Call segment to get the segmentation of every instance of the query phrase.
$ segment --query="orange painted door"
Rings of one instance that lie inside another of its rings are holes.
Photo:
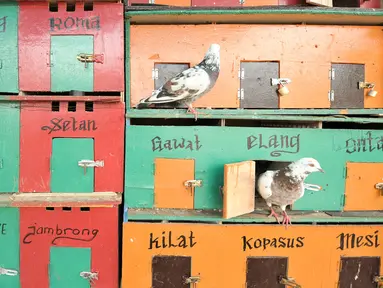
[[[378,183],[383,183],[383,163],[354,163],[348,162],[346,166],[347,172],[345,190],[345,198],[344,211],[352,211],[375,210],[383,210],[383,191],[382,191],[374,187]]]
[[[255,208],[255,170],[256,172],[255,161],[242,161],[244,162],[233,163],[224,165],[224,178],[223,201],[223,218],[227,219],[241,215],[253,212]]]
[[[178,159],[156,158],[155,161],[154,200],[156,208],[189,209],[194,209],[194,188],[185,186],[185,182],[189,180],[194,180],[195,168],[194,159]]]

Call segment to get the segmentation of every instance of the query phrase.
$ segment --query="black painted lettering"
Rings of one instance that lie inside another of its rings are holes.
[[[150,233],[149,245],[148,249],[150,250],[155,249],[174,248],[178,247],[179,248],[193,248],[197,243],[195,240],[195,236],[193,235],[193,231],[190,231],[190,235],[183,234],[181,235],[176,235],[171,231],[162,231],[161,236],[161,241],[159,241],[159,237],[154,237],[154,233]]]
[[[74,17],[68,16],[70,17],[65,17],[61,18],[59,17],[49,18],[49,21],[50,31],[55,32],[53,31],[68,30],[76,30],[81,31],[79,30],[86,31],[97,30],[97,31],[101,29],[100,21],[100,17],[98,16],[94,16],[85,18],[79,17]]]
[[[259,249],[260,248],[264,250],[272,248],[284,248],[291,249],[300,248],[304,247],[304,241],[305,237],[288,238],[284,237],[274,238],[248,238],[245,236],[241,236],[242,242],[242,249],[243,251],[255,249]]]
[[[6,31],[6,22],[7,16],[3,16],[5,17],[0,17],[0,33],[5,33]]]
[[[375,150],[382,151],[383,153],[383,137],[381,136],[377,137],[373,137],[373,135],[371,131],[367,131],[369,132],[366,132],[366,137],[356,138],[351,138],[347,139],[345,143],[346,149],[346,153],[350,154],[363,152],[372,152]]]
[[[60,118],[52,118],[49,125],[42,126],[40,130],[47,131],[49,135],[50,134],[54,132],[61,131],[94,131],[98,129],[95,120],[78,120],[74,117],[69,117],[68,119]]]
[[[247,149],[249,150],[257,147],[258,149],[271,150],[269,154],[273,157],[279,157],[284,153],[295,154],[300,151],[300,134],[292,136],[286,135],[272,135],[266,138],[262,133],[257,135],[251,135],[247,137]]]
[[[56,245],[56,241],[60,239],[67,239],[76,241],[80,241],[89,242],[93,241],[98,234],[99,230],[97,229],[93,229],[91,230],[86,228],[82,229],[76,228],[61,228],[57,224],[55,228],[47,226],[38,226],[34,225],[28,227],[28,233],[24,236],[23,240],[23,244],[31,244],[35,236],[44,237],[49,236],[53,237],[51,241],[51,245]],[[81,237],[85,234],[88,234],[85,236],[90,236],[90,231],[92,231],[92,237]]]
[[[6,228],[7,224],[5,223],[0,223],[0,235],[6,235]]]
[[[159,151],[166,150],[170,151],[175,150],[180,150],[182,149],[192,151],[198,151],[201,149],[202,145],[199,139],[198,135],[194,135],[194,139],[190,140],[189,140],[185,138],[175,139],[163,139],[159,136],[155,136],[155,137],[151,139],[152,151]]]
[[[378,230],[374,232],[375,233],[364,235],[357,235],[354,233],[343,233],[339,234],[336,238],[339,239],[339,243],[337,248],[335,249],[339,250],[352,249],[363,247],[369,247],[376,248],[380,246],[379,239],[379,232]]]

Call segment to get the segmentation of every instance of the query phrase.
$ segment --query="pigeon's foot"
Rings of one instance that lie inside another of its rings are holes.
[[[283,213],[283,218],[282,225],[285,225],[286,230],[287,229],[289,224],[291,225],[292,223],[291,224],[291,219],[284,210]]]
[[[188,108],[187,113],[192,113],[195,117],[195,121],[197,121],[197,117],[198,113],[192,106],[193,105],[188,105]]]
[[[278,218],[278,214],[274,211],[272,207],[270,207],[271,211],[271,213],[267,216],[269,217],[273,216],[276,220],[278,223],[279,225],[280,223],[280,222]]]

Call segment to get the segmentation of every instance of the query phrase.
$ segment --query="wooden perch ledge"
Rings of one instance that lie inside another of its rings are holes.
[[[0,194],[0,207],[113,207],[122,203],[122,193],[110,192],[79,193],[33,193],[29,192],[27,193],[4,193]]]

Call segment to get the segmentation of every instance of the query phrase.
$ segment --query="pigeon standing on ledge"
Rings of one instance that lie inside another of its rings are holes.
[[[271,171],[269,170],[261,174],[258,179],[257,186],[258,191],[262,198],[265,199],[266,203],[271,210],[271,214],[267,217],[274,216],[279,224],[278,216],[273,209],[271,205],[276,205],[281,208],[283,215],[283,220],[282,224],[285,224],[287,229],[288,224],[291,224],[291,221],[285,210],[287,205],[291,205],[297,200],[301,198],[304,194],[304,181],[308,175],[314,172],[320,172],[324,173],[324,171],[317,160],[312,158],[302,158],[279,170]]]
[[[197,111],[192,107],[192,103],[210,91],[214,86],[218,78],[220,70],[220,45],[216,44],[212,44],[209,48],[202,61],[198,64],[181,72],[167,82],[158,89],[154,91],[150,97],[144,98],[136,105],[137,109],[156,107],[156,106],[160,107],[161,104],[170,103],[175,107],[187,105],[188,111],[195,115],[195,119],[197,120]]]

